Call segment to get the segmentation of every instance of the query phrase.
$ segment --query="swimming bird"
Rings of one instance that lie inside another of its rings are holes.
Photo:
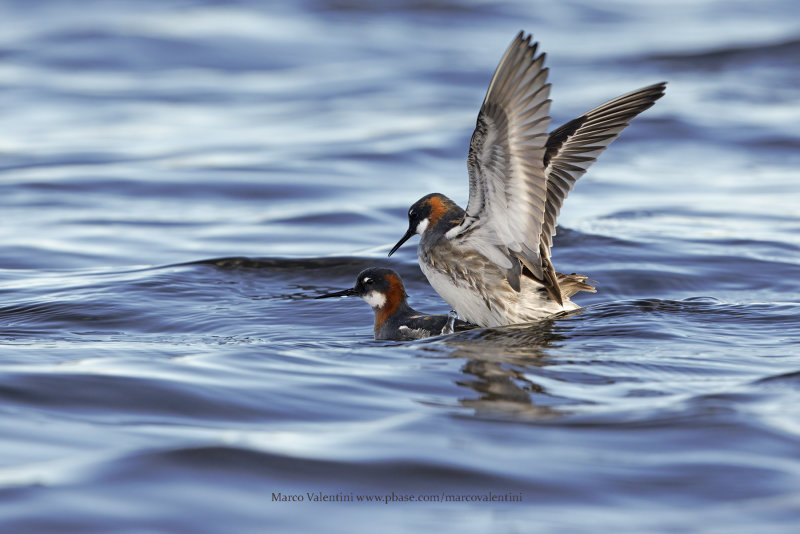
[[[410,340],[451,333],[475,328],[475,326],[457,319],[455,313],[447,315],[426,315],[411,308],[408,304],[404,286],[398,274],[394,270],[383,268],[369,268],[360,273],[353,288],[318,296],[317,299],[344,296],[359,296],[371,306],[375,314],[374,333],[375,340]]]
[[[550,120],[550,87],[544,53],[537,55],[538,44],[520,32],[507,49],[494,74],[477,118],[468,153],[469,197],[466,211],[440,192],[426,195],[412,205],[408,212],[409,228],[389,253],[389,257],[412,236],[419,234],[418,256],[420,267],[433,287],[464,321],[487,327],[534,321],[557,312],[579,308],[569,297],[580,291],[596,291],[584,275],[558,273],[552,265],[551,253],[557,218],[564,201],[577,180],[636,115],[649,108],[664,94],[666,82],[650,85],[613,99],[547,133]]]

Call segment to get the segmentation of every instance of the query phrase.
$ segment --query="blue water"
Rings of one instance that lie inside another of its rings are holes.
[[[0,516],[1,532],[348,532],[720,533],[795,532],[800,518],[800,52],[800,4],[790,0],[742,1],[392,2],[316,0],[280,3],[188,1],[75,2],[6,0],[0,4]],[[372,341],[371,310],[358,299],[311,300],[307,297],[350,286],[362,268],[387,265],[401,272],[413,306],[432,314],[449,310],[418,271],[413,245],[387,260],[386,253],[405,231],[408,205],[435,190],[466,204],[466,146],[490,76],[505,47],[521,28],[540,39],[551,69],[554,126],[628,90],[668,79],[667,95],[633,123],[580,181],[564,207],[553,253],[558,270],[588,274],[599,292],[576,297],[583,310],[537,324],[484,330],[408,343]],[[441,496],[486,496],[491,492],[515,502],[434,502]],[[321,493],[354,502],[312,502],[308,493]],[[276,494],[304,496],[304,502],[276,502]],[[358,496],[376,496],[384,502],[357,502]]]

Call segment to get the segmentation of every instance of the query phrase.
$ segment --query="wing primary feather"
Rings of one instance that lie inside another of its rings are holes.
[[[619,135],[637,115],[649,108],[664,95],[666,82],[660,82],[625,94],[600,105],[554,130],[549,134],[543,161],[546,169],[547,181],[547,195],[545,213],[540,242],[544,245],[541,249],[544,257],[549,258],[553,237],[556,232],[557,219],[564,201],[576,182],[599,156]]]

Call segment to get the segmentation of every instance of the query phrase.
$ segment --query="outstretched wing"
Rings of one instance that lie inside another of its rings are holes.
[[[520,261],[541,279],[542,273],[539,246],[547,198],[547,186],[544,161],[545,157],[550,104],[547,77],[548,69],[543,67],[545,55],[536,56],[537,44],[521,32],[508,48],[496,69],[480,111],[470,145],[468,163],[470,188],[468,204],[463,222],[449,231],[447,237],[475,249],[504,270],[512,286],[519,290]]]
[[[564,201],[576,182],[607,147],[628,125],[630,120],[651,106],[664,95],[666,81],[630,92],[597,107],[551,132],[546,145],[546,151],[544,157],[545,173],[547,177],[547,196],[541,237],[542,253],[549,259],[558,216]]]

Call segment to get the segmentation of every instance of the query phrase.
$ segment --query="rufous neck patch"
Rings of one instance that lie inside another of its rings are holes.
[[[430,227],[435,226],[443,216],[447,213],[448,209],[445,203],[442,198],[437,196],[433,196],[428,199],[428,203],[430,207]]]
[[[389,287],[386,293],[386,301],[383,306],[375,311],[375,330],[378,331],[388,319],[392,315],[396,312],[398,308],[405,298],[405,292],[402,283],[397,275],[389,273],[386,277]]]

